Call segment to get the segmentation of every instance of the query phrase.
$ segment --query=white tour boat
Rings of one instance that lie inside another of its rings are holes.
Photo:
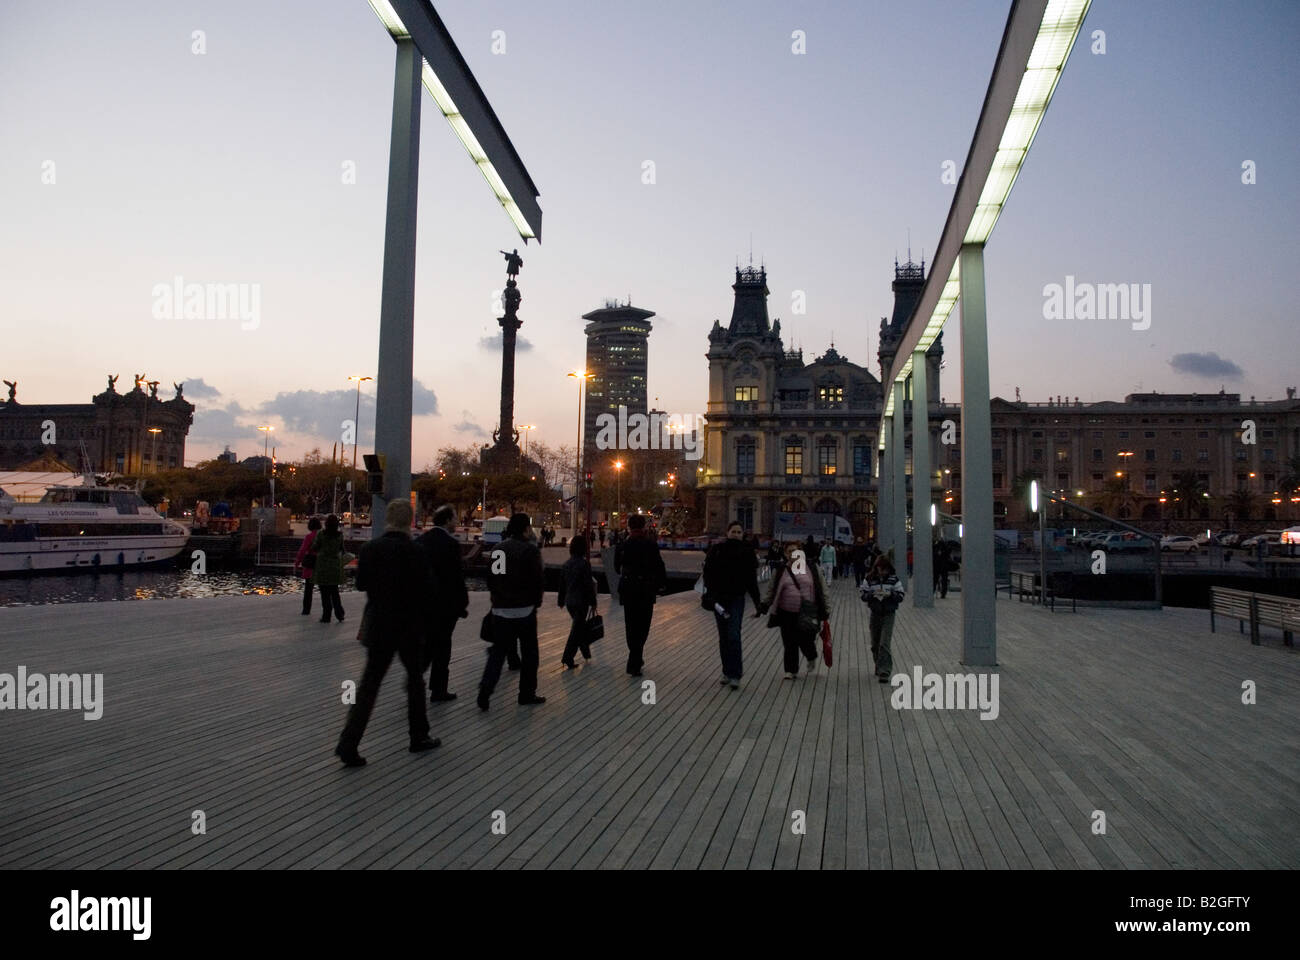
[[[189,537],[186,528],[161,516],[133,489],[88,483],[84,486],[66,485],[51,486],[39,502],[20,502],[0,490],[0,573],[65,572],[131,568],[169,561],[182,551]]]

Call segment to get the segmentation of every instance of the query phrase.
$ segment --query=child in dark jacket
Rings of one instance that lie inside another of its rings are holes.
[[[879,556],[861,586],[861,599],[868,604],[870,611],[869,625],[871,640],[871,648],[878,680],[882,683],[889,683],[892,670],[892,659],[891,646],[895,615],[904,597],[904,590],[900,583],[891,559],[892,551],[889,555],[883,554]]]

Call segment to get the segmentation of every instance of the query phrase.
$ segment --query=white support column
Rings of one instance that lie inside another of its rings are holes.
[[[385,530],[384,515],[388,502],[410,498],[413,379],[413,318],[415,279],[417,202],[422,58],[411,39],[396,40],[396,59],[378,357],[376,384],[375,451],[384,456],[383,492],[372,496],[372,537],[379,538]]]
[[[896,379],[893,383],[894,413],[892,427],[893,444],[892,477],[893,495],[891,501],[891,521],[895,534],[895,568],[901,585],[907,587],[907,542],[906,523],[907,503],[905,437],[905,391],[903,382]]]
[[[913,465],[912,476],[913,488],[912,499],[914,578],[912,593],[913,605],[918,608],[933,608],[933,584],[932,531],[930,523],[931,488],[930,441],[926,353],[923,349],[912,353],[912,433]]]
[[[877,546],[882,552],[887,551],[893,542],[891,499],[892,489],[891,453],[892,449],[892,417],[883,417],[885,446],[878,456],[878,469]]]
[[[974,666],[996,666],[996,633],[990,395],[988,343],[982,244],[963,245],[959,258],[960,270],[962,403],[962,487],[961,502],[963,533],[961,549],[962,663]]]

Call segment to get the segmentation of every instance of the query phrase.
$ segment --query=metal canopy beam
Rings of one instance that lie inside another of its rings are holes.
[[[391,35],[399,39],[404,32],[412,41],[428,66],[423,75],[424,84],[501,201],[524,239],[541,237],[542,212],[538,203],[538,190],[484,93],[430,0],[370,0]]]
[[[910,374],[915,352],[928,350],[942,329],[958,296],[958,260],[963,243],[983,243],[993,228],[1050,101],[1091,0],[1014,0],[971,146],[956,191],[923,291],[897,346],[888,380],[903,380]],[[885,415],[892,413],[891,391],[885,386]]]

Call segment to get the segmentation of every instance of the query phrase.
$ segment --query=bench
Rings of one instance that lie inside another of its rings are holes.
[[[1211,586],[1211,630],[1216,633],[1216,616],[1223,616],[1239,620],[1239,632],[1244,633],[1246,624],[1250,626],[1251,644],[1260,645],[1260,626],[1267,626],[1281,629],[1286,646],[1293,646],[1293,634],[1300,629],[1300,600],[1216,586]]]
[[[1050,609],[1054,612],[1056,599],[1061,590],[1062,583],[1069,584],[1069,573],[1055,572],[1048,575],[1046,598],[1042,598],[1037,573],[1009,571],[1008,595],[1015,593],[1022,602],[1025,595],[1043,600],[1050,605]],[[1077,600],[1071,595],[1072,611],[1077,612]]]

